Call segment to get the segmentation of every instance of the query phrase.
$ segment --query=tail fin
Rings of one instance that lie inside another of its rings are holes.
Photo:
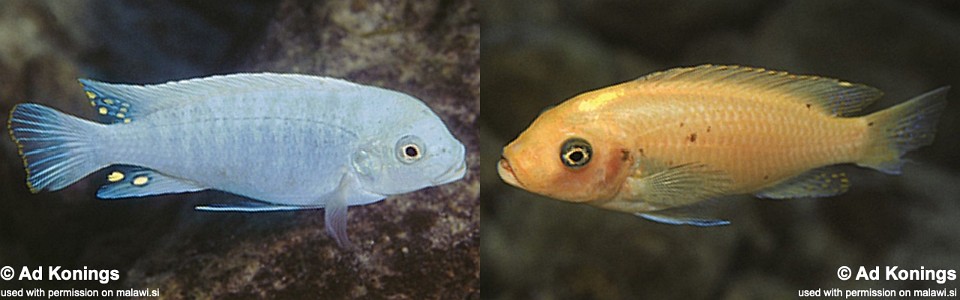
[[[11,136],[17,145],[27,171],[27,184],[31,191],[35,193],[41,190],[59,190],[79,180],[106,165],[98,163],[94,154],[94,143],[91,132],[99,129],[102,125],[68,115],[48,107],[36,104],[18,104],[11,111],[8,126]]]
[[[873,168],[889,174],[900,174],[902,162],[901,157],[908,152],[933,143],[937,121],[946,104],[946,94],[950,87],[941,87],[890,108],[865,116],[868,126],[867,143],[864,154],[857,164],[861,166]]]

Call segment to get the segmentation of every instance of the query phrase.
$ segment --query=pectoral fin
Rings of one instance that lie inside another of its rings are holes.
[[[847,191],[849,187],[849,181],[844,172],[840,172],[831,167],[825,167],[806,172],[800,175],[786,180],[776,185],[761,191],[755,195],[761,198],[781,199],[800,198],[812,198],[833,196],[841,194]]]
[[[350,175],[346,175],[341,178],[341,182],[337,189],[325,202],[325,226],[328,233],[335,239],[339,246],[346,248],[353,248],[349,239],[346,231],[347,227],[348,207],[347,200],[348,194],[351,189],[351,185],[354,180]]]
[[[347,219],[348,215],[347,208],[348,207],[343,199],[338,197],[340,199],[330,199],[325,208],[325,224],[327,232],[332,236],[341,247],[347,248],[351,248],[352,244],[349,240],[346,230],[347,226]]]
[[[693,163],[670,167],[663,167],[648,162],[642,168],[647,175],[639,175],[626,179],[631,186],[634,199],[648,203],[659,209],[663,209],[688,205],[723,195],[729,189],[731,182],[727,174],[704,164]]]

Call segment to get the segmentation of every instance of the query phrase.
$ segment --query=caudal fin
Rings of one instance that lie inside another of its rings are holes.
[[[873,168],[889,174],[900,174],[902,163],[901,158],[904,154],[917,148],[931,144],[934,138],[937,122],[946,104],[946,94],[950,87],[942,87],[918,96],[910,100],[890,108],[865,116],[868,126],[867,143],[864,154],[857,164],[861,166]]]
[[[8,126],[12,139],[17,144],[27,172],[27,184],[31,191],[35,193],[41,190],[59,190],[106,166],[97,162],[94,155],[94,141],[91,133],[100,129],[103,125],[80,119],[39,104],[18,104],[11,111]]]

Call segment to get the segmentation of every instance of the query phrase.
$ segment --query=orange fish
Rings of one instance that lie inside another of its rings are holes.
[[[950,87],[942,87],[885,110],[859,117],[855,114],[882,96],[882,92],[872,87],[832,79],[745,67],[704,65],[654,73],[635,80],[579,95],[543,113],[519,137],[504,148],[498,167],[499,176],[508,184],[548,197],[630,213],[658,222],[702,226],[725,225],[728,221],[690,214],[686,208],[703,201],[731,195],[746,194],[778,199],[833,196],[847,191],[849,182],[844,173],[833,170],[832,165],[851,163],[898,175],[906,152],[932,143],[938,118],[946,103],[945,96]]]

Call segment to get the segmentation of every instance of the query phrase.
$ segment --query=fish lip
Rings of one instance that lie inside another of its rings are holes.
[[[499,175],[503,181],[511,185],[518,187],[522,187],[523,185],[516,176],[512,167],[509,162],[506,158],[501,158],[498,164],[497,170]]]
[[[449,183],[463,178],[466,172],[466,160],[461,160],[459,164],[448,169],[438,176],[433,180],[434,185],[439,185]]]

